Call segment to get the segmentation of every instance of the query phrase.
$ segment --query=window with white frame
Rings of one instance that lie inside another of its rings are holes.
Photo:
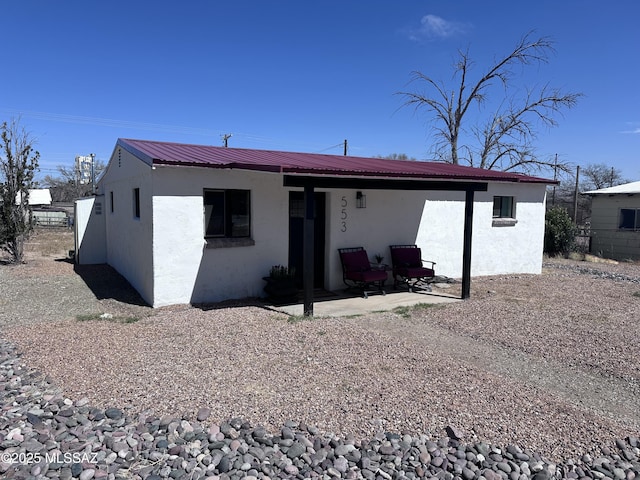
[[[217,190],[209,189],[204,191],[203,197],[204,203],[204,215],[205,237],[210,238],[245,238],[250,237],[251,233],[250,210],[250,190],[237,190],[233,189],[225,190]]]

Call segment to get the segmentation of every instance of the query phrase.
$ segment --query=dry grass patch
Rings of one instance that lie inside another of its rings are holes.
[[[141,319],[139,317],[127,316],[122,316],[114,315],[107,313],[99,314],[98,312],[93,314],[82,314],[76,316],[76,320],[80,322],[97,321],[106,321],[116,323],[129,324],[134,323],[139,321]]]

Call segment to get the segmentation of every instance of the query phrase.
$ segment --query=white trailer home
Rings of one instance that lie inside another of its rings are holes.
[[[471,275],[542,272],[546,185],[553,182],[540,178],[439,163],[230,148],[124,139],[118,140],[106,170],[97,185],[98,196],[77,208],[77,246],[79,263],[108,263],[124,276],[152,307],[186,303],[210,303],[228,299],[263,296],[264,277],[273,265],[288,265],[297,269],[308,293],[314,286],[332,290],[344,288],[337,248],[364,246],[371,257],[379,253],[389,262],[389,244],[415,244],[422,248],[423,256],[436,262],[436,273],[463,279],[463,297]]]

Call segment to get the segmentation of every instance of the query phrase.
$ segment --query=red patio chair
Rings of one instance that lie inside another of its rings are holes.
[[[362,292],[363,298],[368,298],[368,293],[372,293],[370,287],[374,287],[383,295],[387,294],[384,290],[384,284],[387,279],[387,272],[383,269],[373,269],[366,251],[363,247],[355,247],[353,248],[342,248],[338,249],[343,271],[343,280],[349,289],[357,289]]]
[[[407,285],[410,292],[419,289],[431,290],[429,283],[435,278],[435,262],[421,259],[421,249],[414,245],[390,245],[392,264],[392,269],[394,280],[394,288],[397,288],[400,283]],[[423,262],[432,264],[430,268],[424,267]]]

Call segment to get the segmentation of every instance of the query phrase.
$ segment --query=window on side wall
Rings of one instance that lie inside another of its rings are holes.
[[[493,196],[493,226],[512,226],[516,224],[515,200],[513,196]]]
[[[213,239],[218,238],[249,238],[251,234],[250,207],[250,190],[204,190],[204,213],[205,237]]]
[[[138,188],[134,188],[133,193],[133,202],[134,218],[139,219],[140,217],[140,189]]]
[[[619,225],[619,229],[624,230],[636,230],[640,229],[640,209],[634,209],[620,208]]]

